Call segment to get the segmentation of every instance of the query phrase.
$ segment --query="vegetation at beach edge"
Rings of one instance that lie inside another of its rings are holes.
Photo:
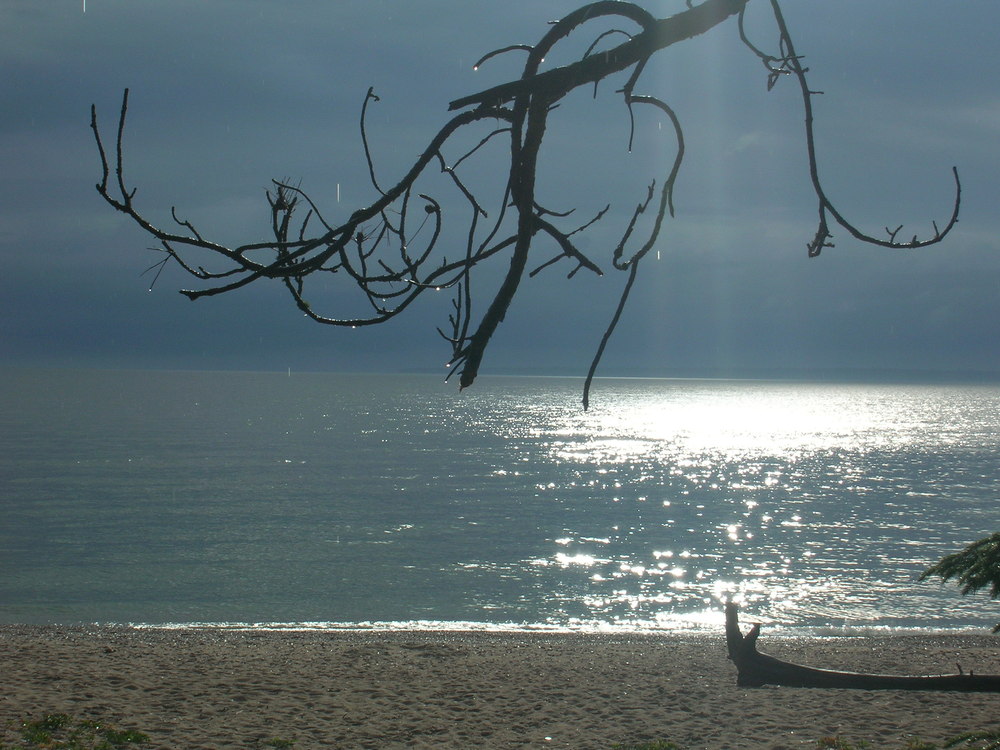
[[[988,588],[992,599],[1000,599],[1000,531],[990,536],[972,543],[959,552],[946,556],[921,574],[920,581],[936,576],[944,582],[954,579],[960,589],[962,596]],[[1000,622],[993,629],[992,633],[1000,633]]]
[[[53,713],[36,720],[27,719],[7,725],[19,735],[19,741],[15,744],[0,743],[0,750],[18,750],[24,748],[44,748],[48,750],[117,750],[140,747],[149,741],[148,735],[135,730],[121,730],[105,722],[84,719],[78,720],[62,713]]]
[[[978,750],[1000,750],[1000,728],[963,733],[949,740],[942,745],[923,741],[917,738],[911,738],[901,745],[897,745],[890,748],[881,745],[881,750],[949,750],[953,749]],[[836,736],[830,736],[819,739],[815,745],[816,750],[880,750],[880,748],[864,740],[852,741]],[[613,744],[611,750],[685,750],[681,745],[665,740],[655,740],[646,742]]]
[[[24,719],[20,721],[9,721],[2,727],[4,736],[0,736],[0,750],[138,750],[148,746],[151,737],[140,731],[119,729],[106,722],[75,718],[63,713],[50,713],[39,719]],[[252,743],[252,747],[271,748],[277,750],[293,748],[296,741],[278,736]],[[6,739],[12,734],[18,737],[14,740]]]
[[[126,750],[141,748],[151,741],[149,736],[137,730],[121,730],[104,721],[76,719],[62,713],[52,713],[41,718],[7,722],[4,733],[14,732],[20,737],[12,745],[0,737],[0,750]],[[891,748],[880,746],[882,750],[1000,750],[1000,727],[992,729],[967,732],[952,738],[942,745],[913,738]],[[851,741],[836,735],[816,740],[815,750],[881,750],[876,746],[863,740]],[[668,740],[656,740],[613,744],[610,750],[686,750],[683,746]],[[275,737],[267,740],[258,740],[256,746],[266,748],[291,748],[296,744],[294,740]]]

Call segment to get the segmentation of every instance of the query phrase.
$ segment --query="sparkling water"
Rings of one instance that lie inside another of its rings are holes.
[[[589,412],[580,408],[580,379],[484,377],[464,393],[434,376],[172,372],[8,371],[0,374],[0,622],[246,623],[310,627],[488,627],[675,630],[720,627],[725,598],[740,600],[745,620],[814,631],[877,627],[986,628],[1000,620],[1000,605],[983,593],[962,598],[955,586],[916,580],[926,565],[1000,528],[1000,386],[878,385],[734,381],[598,380]]]

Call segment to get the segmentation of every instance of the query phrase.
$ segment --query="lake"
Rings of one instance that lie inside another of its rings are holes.
[[[484,377],[465,392],[435,376],[283,373],[8,370],[0,372],[0,623],[252,624],[279,627],[320,627],[692,630],[721,627],[722,601],[733,596],[743,607],[744,619],[795,632],[835,632],[874,628],[989,628],[1000,619],[1000,607],[984,593],[962,598],[954,585],[917,581],[921,569],[1000,527],[1000,387],[993,385],[913,385],[633,379],[596,380],[590,411],[580,409],[580,378]]]

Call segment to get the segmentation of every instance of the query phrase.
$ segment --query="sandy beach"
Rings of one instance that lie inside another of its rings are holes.
[[[870,741],[874,747],[900,748],[909,737],[939,742],[963,730],[996,725],[1000,710],[1000,695],[921,692],[738,688],[720,636],[430,632],[283,632],[0,626],[1,713],[5,742],[14,740],[12,722],[59,712],[146,732],[155,748],[258,748],[274,738],[295,741],[294,748],[565,748],[607,750],[614,744],[667,738],[685,748],[810,748],[823,735]],[[1000,673],[1000,636],[913,635],[803,639],[768,638],[765,630],[758,647],[778,657],[829,668],[902,673],[954,673],[957,663],[983,673]]]

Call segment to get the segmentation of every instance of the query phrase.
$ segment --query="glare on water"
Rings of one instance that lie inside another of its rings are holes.
[[[799,628],[891,626],[982,627],[996,621],[987,597],[960,597],[952,588],[916,581],[924,566],[997,528],[996,496],[1000,495],[1000,388],[653,380],[601,380],[587,412],[579,407],[580,381],[542,378],[487,378],[460,395],[434,377],[201,373],[48,374],[7,383],[1,418],[0,487],[7,503],[0,539],[6,563],[0,586],[0,621],[270,622],[502,627],[670,629],[719,628],[723,600],[741,601],[748,619]]]
[[[946,538],[971,540],[997,521],[956,502],[967,485],[948,483],[955,467],[968,460],[972,469],[996,454],[995,392],[946,391],[938,387],[722,382],[619,381],[617,389],[606,389],[593,412],[564,410],[534,434],[564,478],[538,487],[542,496],[586,511],[555,540],[552,555],[532,561],[534,565],[560,567],[567,579],[575,574],[582,593],[575,604],[577,616],[603,622],[630,621],[677,627],[717,620],[721,602],[730,597],[754,610],[758,619],[789,624],[854,623],[900,625],[934,616],[945,622],[968,602],[938,598],[942,591],[915,581],[920,570],[948,548]],[[986,485],[997,487],[996,473],[978,474]],[[964,537],[955,530],[965,522],[972,526]]]

